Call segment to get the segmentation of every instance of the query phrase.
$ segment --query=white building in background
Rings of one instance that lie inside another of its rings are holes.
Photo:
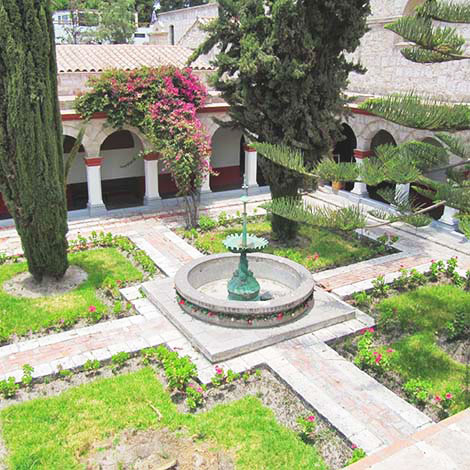
[[[176,188],[170,178],[159,165],[156,156],[149,155],[145,161],[136,161],[130,166],[123,165],[142,150],[149,148],[145,138],[136,128],[112,129],[106,126],[105,116],[97,113],[87,126],[79,158],[75,162],[68,180],[68,196],[69,210],[102,213],[117,208],[159,204],[161,199],[174,196]],[[108,68],[134,69],[143,65],[154,66],[168,64],[183,67],[193,50],[204,39],[205,33],[199,28],[218,15],[218,4],[210,4],[159,14],[156,23],[142,33],[147,37],[135,38],[144,41],[148,38],[150,45],[82,45],[57,46],[58,80],[65,140],[64,145],[65,154],[69,152],[82,124],[80,117],[73,110],[73,99],[78,93],[86,91],[86,80]],[[348,91],[359,102],[365,98],[413,89],[420,93],[439,94],[446,100],[456,102],[470,102],[470,67],[467,60],[452,63],[421,65],[408,62],[401,55],[402,39],[383,26],[409,12],[425,0],[371,0],[372,12],[368,22],[370,29],[363,38],[355,55],[368,70],[365,75],[351,74]],[[258,168],[256,152],[245,145],[242,130],[221,128],[212,119],[228,120],[228,106],[212,89],[209,101],[198,113],[208,135],[212,138],[212,164],[219,174],[204,183],[203,192],[241,188],[242,176],[246,170],[251,188],[265,184]],[[397,125],[363,111],[353,104],[351,116],[343,123],[345,140],[338,143],[334,150],[340,161],[356,161],[359,165],[364,158],[373,157],[375,148],[384,143],[399,144],[412,139],[436,143],[431,132],[412,129]],[[345,187],[355,197],[380,199],[375,189],[360,183]],[[195,72],[206,82],[211,68],[207,57],[201,57],[193,65]],[[56,25],[66,25],[66,12],[55,12]],[[466,38],[470,38],[470,26],[465,25],[461,29]],[[7,212],[0,200],[0,217],[9,217]],[[435,215],[435,219],[441,217],[442,210]],[[397,191],[402,192],[408,188],[398,187]]]

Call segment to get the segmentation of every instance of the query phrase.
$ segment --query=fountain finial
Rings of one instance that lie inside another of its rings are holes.
[[[225,247],[233,253],[240,253],[240,260],[238,268],[234,273],[232,278],[228,284],[228,296],[229,300],[242,300],[246,301],[255,300],[259,300],[259,296],[260,286],[253,274],[248,268],[248,264],[247,253],[259,252],[269,244],[267,240],[253,235],[249,235],[247,231],[247,215],[248,187],[245,173],[242,188],[246,193],[240,197],[243,204],[243,229],[241,234],[229,235],[223,242]]]

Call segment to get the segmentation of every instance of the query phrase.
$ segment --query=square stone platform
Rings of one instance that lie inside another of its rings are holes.
[[[197,319],[182,311],[176,300],[173,277],[161,280],[155,280],[144,283],[142,287],[149,300],[172,322],[191,343],[198,350],[210,361],[214,363],[232,358],[302,335],[355,318],[355,309],[322,290],[316,290],[314,296],[315,302],[313,308],[296,321],[276,327],[257,329],[249,329],[229,328],[206,323]]]

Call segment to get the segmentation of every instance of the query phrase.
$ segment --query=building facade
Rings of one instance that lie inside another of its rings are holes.
[[[125,207],[158,206],[162,200],[173,197],[176,191],[174,184],[153,155],[148,155],[146,159],[133,159],[143,150],[151,150],[144,136],[136,128],[113,129],[107,126],[105,116],[97,114],[87,125],[80,153],[69,175],[67,191],[69,210],[80,213],[101,214],[109,210]],[[193,49],[203,40],[205,33],[198,27],[217,15],[217,3],[159,14],[151,34],[156,33],[159,45],[85,46],[57,46],[59,95],[61,103],[64,135],[64,151],[67,156],[83,123],[73,109],[73,100],[76,95],[87,90],[86,82],[91,76],[98,75],[108,68],[120,68],[130,70],[144,65],[151,66],[170,64],[184,66]],[[459,102],[470,101],[470,69],[467,61],[427,65],[413,64],[405,60],[399,52],[403,44],[398,36],[382,27],[387,23],[411,11],[424,0],[371,0],[372,13],[368,21],[370,29],[363,38],[354,56],[368,69],[365,75],[351,74],[348,92],[360,99],[413,89],[421,93],[437,95],[448,101]],[[211,163],[219,175],[209,177],[203,187],[203,192],[218,191],[241,188],[243,174],[247,173],[250,187],[254,188],[264,183],[258,167],[256,152],[246,146],[242,130],[221,128],[213,120],[228,120],[228,106],[211,89],[208,104],[199,111],[199,117],[212,141]],[[334,151],[339,161],[354,161],[360,164],[364,159],[372,157],[377,146],[385,143],[399,144],[412,139],[438,144],[431,132],[412,129],[394,124],[363,111],[352,105],[352,112],[343,125],[345,139],[337,144]],[[344,188],[354,197],[380,199],[376,188],[370,188],[361,182]],[[193,65],[195,72],[205,83],[212,68],[207,58],[202,57]],[[8,217],[5,206],[0,202],[0,217]],[[395,190],[406,193],[410,189],[401,185]],[[470,31],[468,26],[462,28],[463,35],[470,36]],[[435,218],[441,217],[442,210],[434,214]],[[454,223],[452,217],[447,220]]]

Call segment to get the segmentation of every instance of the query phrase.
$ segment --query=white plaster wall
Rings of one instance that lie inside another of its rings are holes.
[[[416,64],[406,60],[400,53],[401,48],[405,46],[403,39],[394,33],[384,29],[384,25],[394,20],[403,14],[409,2],[405,0],[371,0],[372,14],[368,19],[370,30],[361,41],[361,45],[353,56],[367,68],[367,72],[364,76],[352,72],[350,79],[349,91],[361,94],[382,95],[398,91],[403,92],[414,90],[422,94],[428,94],[449,101],[470,101],[470,64],[466,61],[456,61],[439,64]],[[458,25],[459,32],[466,38],[468,45],[470,38],[470,25]],[[464,2],[469,0],[458,0],[458,2]]]
[[[138,159],[128,166],[123,166],[131,161],[133,157],[139,153],[143,149],[142,145],[136,136],[133,134],[134,148],[110,150],[101,151],[99,156],[103,157],[103,161],[101,169],[101,176],[102,180],[116,179],[123,178],[144,176],[144,162],[142,157]]]
[[[78,153],[70,170],[67,180],[67,184],[82,183],[87,181],[86,172],[86,168],[84,160],[86,156],[85,152]],[[64,154],[64,159],[70,155],[68,154]]]
[[[211,163],[214,168],[218,168],[234,166],[238,166],[240,162],[240,142],[242,135],[241,131],[227,128],[219,128],[215,133],[212,139],[212,150]]]
[[[158,19],[157,26],[163,26],[164,30],[169,31],[169,25],[174,25],[174,34],[175,44],[177,44],[180,39],[193,24],[197,17],[209,17],[218,16],[218,3],[209,3],[209,4],[188,8],[158,14]]]

